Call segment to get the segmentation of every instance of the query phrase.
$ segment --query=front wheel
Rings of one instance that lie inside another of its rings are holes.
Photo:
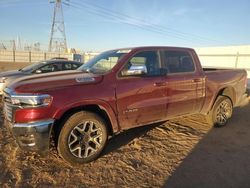
[[[220,127],[225,126],[228,121],[231,117],[233,112],[233,106],[231,101],[230,98],[229,98],[225,96],[218,96],[218,97],[212,109],[207,116],[207,118],[208,122],[216,127]]]
[[[57,148],[60,156],[66,161],[72,164],[78,164],[90,162],[98,157],[104,148],[107,141],[107,131],[105,123],[103,119],[96,114],[90,112],[82,111],[76,113],[69,117],[63,126],[59,135]]]

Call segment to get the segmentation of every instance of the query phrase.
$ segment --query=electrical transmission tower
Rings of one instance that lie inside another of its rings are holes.
[[[67,3],[62,2],[62,0],[57,0],[53,1],[50,1],[50,3],[55,3],[53,16],[53,20],[51,30],[49,45],[49,49],[47,49],[51,52],[66,52],[67,50],[67,45],[65,31],[64,20],[62,7],[62,3],[68,5]],[[66,0],[67,2],[70,0]]]

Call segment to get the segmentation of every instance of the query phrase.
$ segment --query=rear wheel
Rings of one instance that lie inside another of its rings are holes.
[[[66,161],[72,164],[86,163],[91,161],[95,159],[99,156],[103,149],[107,141],[107,131],[104,120],[96,114],[90,112],[82,111],[74,114],[67,120],[63,126],[59,135],[57,148],[60,156]]]
[[[208,122],[216,127],[220,127],[225,126],[228,121],[231,117],[233,112],[233,107],[232,102],[229,97],[223,96],[219,96],[216,101],[212,109],[207,116],[207,118]]]

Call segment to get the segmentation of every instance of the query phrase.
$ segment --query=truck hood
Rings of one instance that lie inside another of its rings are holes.
[[[102,81],[103,77],[102,75],[97,75],[90,73],[85,73],[81,71],[77,70],[72,70],[74,71],[65,71],[52,73],[48,73],[39,75],[26,76],[15,80],[8,85],[6,86],[17,93],[36,93],[48,91],[70,86],[88,84],[96,84]]]

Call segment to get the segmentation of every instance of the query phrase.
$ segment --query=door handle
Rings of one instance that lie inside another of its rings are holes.
[[[156,87],[159,87],[166,86],[166,83],[164,82],[158,82],[154,83],[155,88]]]

